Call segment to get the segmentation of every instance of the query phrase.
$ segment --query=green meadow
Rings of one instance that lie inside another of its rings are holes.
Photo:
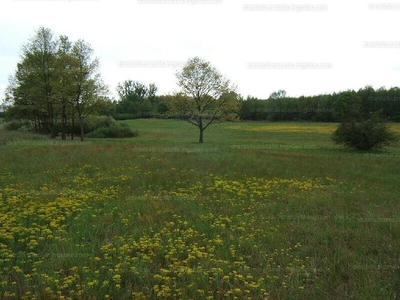
[[[137,119],[124,122],[139,132],[139,137],[127,139],[88,139],[84,142],[55,140],[29,133],[6,131],[0,127],[0,299],[330,299],[399,299],[400,292],[400,144],[378,153],[360,153],[340,149],[331,142],[330,135],[338,125],[331,123],[283,123],[237,122],[212,125],[205,131],[204,144],[198,144],[198,129],[182,120]],[[400,135],[400,124],[393,124],[393,129]]]

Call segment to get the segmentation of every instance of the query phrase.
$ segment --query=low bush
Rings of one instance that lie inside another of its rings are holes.
[[[94,138],[119,138],[134,137],[138,135],[138,133],[134,131],[132,131],[128,124],[114,122],[109,125],[98,128],[91,132],[87,134],[87,137]]]
[[[31,131],[33,131],[33,127],[30,121],[26,120],[13,120],[15,121],[11,121],[5,124],[5,129],[10,130],[18,130],[26,132]]]
[[[360,121],[352,120],[346,121],[340,124],[333,134],[332,137],[333,142],[348,148],[361,151],[381,150],[383,147],[391,145],[398,140],[394,132],[391,131],[385,120],[380,117],[378,113],[373,113],[365,120]]]

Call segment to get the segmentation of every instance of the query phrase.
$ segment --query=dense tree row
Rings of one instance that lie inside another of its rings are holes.
[[[291,121],[298,121],[341,122],[344,118],[353,117],[356,113],[358,118],[365,118],[372,112],[381,111],[383,116],[394,122],[400,122],[400,89],[396,87],[388,90],[384,88],[374,90],[370,85],[357,91],[346,91],[337,93],[306,97],[302,96],[298,98],[286,97],[286,93],[282,91],[275,92],[266,100],[249,97],[245,100],[241,101],[241,106],[239,114],[240,119],[245,120]]]
[[[287,97],[286,92],[282,90],[272,93],[268,99],[260,99],[249,96],[245,100],[238,94],[232,95],[240,107],[238,116],[241,120],[268,121],[302,121],[325,122],[340,122],[356,115],[360,119],[364,119],[372,112],[380,111],[383,117],[395,122],[400,122],[400,89],[396,87],[389,89],[382,88],[375,90],[369,85],[357,91],[350,90],[337,93],[314,96]],[[153,84],[148,87],[140,83],[132,81],[126,81],[118,85],[119,101],[114,102],[113,115],[117,118],[149,118],[153,117],[174,118],[183,118],[172,112],[171,108],[179,95],[164,95],[158,96],[148,92],[157,90]]]
[[[49,132],[52,138],[56,138],[58,126],[62,133],[62,139],[66,139],[66,133],[72,133],[72,129],[77,122],[80,127],[81,140],[84,140],[84,121],[92,113],[100,109],[111,108],[111,103],[106,96],[108,92],[107,88],[103,83],[98,72],[99,62],[97,58],[92,58],[93,51],[89,44],[81,39],[73,43],[65,36],[56,37],[50,29],[44,28],[39,28],[34,36],[22,49],[21,61],[17,66],[16,74],[10,78],[10,83],[6,92],[6,100],[10,105],[7,111],[7,116],[12,119],[26,119],[32,121],[36,132]]]

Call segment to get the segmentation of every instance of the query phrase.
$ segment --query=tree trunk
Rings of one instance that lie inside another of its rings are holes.
[[[200,128],[200,130],[199,143],[203,143],[203,135],[204,129],[202,128]]]
[[[38,122],[35,116],[34,119],[34,123],[35,133],[38,133],[39,129],[38,126]]]
[[[49,126],[51,139],[55,139],[56,137],[55,125],[53,120],[51,120]]]
[[[74,138],[74,125],[75,127],[74,118],[74,113],[72,114],[72,118],[71,133],[71,140],[75,139]]]
[[[203,134],[204,130],[201,116],[198,123],[198,127],[200,132],[199,140],[199,143],[203,143]]]
[[[62,140],[66,140],[66,128],[67,122],[66,109],[65,105],[63,105],[62,110]]]
[[[83,121],[82,117],[80,117],[80,130],[81,128],[80,138],[83,143],[84,140],[84,119]]]
[[[48,122],[48,126],[50,133],[50,135],[51,139],[55,139],[56,137],[54,118],[54,111],[53,106],[49,99],[47,99],[47,104]]]

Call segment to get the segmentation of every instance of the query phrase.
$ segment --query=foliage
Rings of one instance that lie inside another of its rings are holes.
[[[345,147],[361,151],[380,150],[385,146],[389,146],[398,140],[395,133],[390,130],[384,119],[380,117],[379,113],[373,113],[370,117],[364,120],[358,121],[355,118],[341,123],[332,135],[332,139],[334,143],[341,145]]]
[[[28,119],[32,121],[36,132],[49,132],[52,139],[57,135],[56,127],[57,123],[61,123],[62,139],[66,138],[68,127],[72,127],[76,119],[81,127],[81,140],[84,140],[84,119],[97,110],[106,108],[111,109],[110,102],[106,97],[108,91],[97,72],[99,64],[98,58],[92,58],[93,50],[87,42],[80,40],[73,43],[65,36],[56,37],[50,29],[41,27],[35,32],[35,36],[22,48],[22,56],[14,76],[10,77],[9,84],[6,90],[6,101],[9,105],[6,116],[10,119]]]
[[[346,91],[339,95],[337,100],[333,103],[335,119],[341,122],[351,119],[356,119],[360,118],[360,111],[362,100],[359,96],[355,91]]]
[[[148,118],[153,116],[156,106],[158,102],[156,96],[157,88],[155,84],[151,84],[147,87],[145,84],[135,81],[127,80],[121,83],[118,83],[117,90],[119,97],[119,101],[114,104],[115,110],[114,116],[116,119],[139,118]]]
[[[109,123],[97,128],[90,132],[87,136],[93,138],[121,138],[134,137],[138,135],[137,132],[132,131],[128,124],[122,123],[118,123],[114,121],[114,122]]]
[[[264,100],[249,96],[246,100],[240,102],[240,109],[239,116],[243,120],[293,121],[332,122],[340,122],[352,116],[358,118],[367,118],[370,113],[376,111],[382,111],[383,116],[395,122],[400,122],[400,89],[396,87],[389,89],[381,88],[375,91],[371,86],[367,86],[357,91],[350,90],[337,93],[312,96],[290,97],[286,96],[286,92],[282,90],[272,93],[268,100]]]
[[[230,82],[226,79],[208,62],[203,60],[198,57],[194,57],[187,62],[182,71],[177,73],[178,84],[182,92],[176,95],[171,103],[171,111],[179,117],[198,128],[200,133],[198,142],[203,143],[203,133],[213,122],[223,121],[227,119],[231,119],[236,115],[239,108],[236,99],[235,87],[231,86]]]
[[[12,120],[14,121],[7,122],[4,127],[5,127],[6,130],[19,130],[22,128],[31,127],[30,121],[28,120]],[[32,130],[33,132],[33,127]]]

